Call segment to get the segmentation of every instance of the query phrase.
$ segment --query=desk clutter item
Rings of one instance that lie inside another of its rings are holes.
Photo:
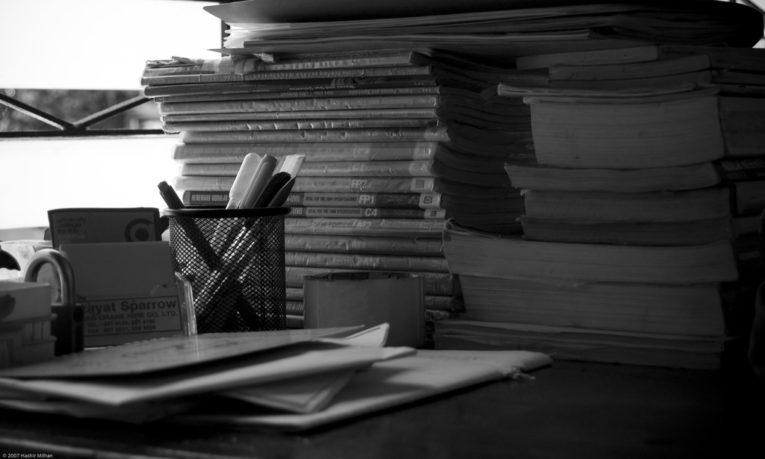
[[[8,273],[8,278],[18,277],[22,276],[30,260],[38,251],[52,247],[52,241],[41,239],[15,239],[13,240],[6,240],[0,241],[0,259],[2,259],[2,263],[1,267],[14,271],[18,271],[18,273]]]
[[[51,288],[49,284],[32,282],[14,281],[0,281],[0,368],[34,363],[50,359],[54,356],[54,346],[55,340],[51,333]]]
[[[11,409],[135,423],[144,423],[159,420],[180,424],[223,424],[301,430],[328,424],[494,380],[520,378],[524,373],[549,365],[551,358],[541,353],[518,351],[494,352],[446,352],[420,351],[404,346],[397,347],[385,346],[389,328],[386,323],[368,328],[352,327],[231,333],[211,333],[193,336],[178,336],[130,343],[62,357],[49,362],[0,370],[0,406]]]
[[[57,248],[64,243],[126,242],[145,241],[158,241],[161,237],[161,227],[158,209],[149,207],[119,208],[70,208],[52,209],[48,211],[48,216],[51,232],[53,247]]]
[[[54,354],[58,356],[82,351],[84,347],[84,340],[83,323],[84,317],[82,305],[76,302],[73,269],[67,258],[60,252],[54,249],[41,249],[30,259],[25,272],[25,281],[47,283],[50,288],[49,298],[51,317],[49,326],[50,332],[55,339]]]
[[[199,333],[218,332],[233,332],[282,329],[286,328],[285,295],[284,235],[284,216],[289,211],[286,207],[247,209],[168,209],[163,212],[169,219],[170,242],[177,266],[176,271],[189,280],[192,286],[197,329]]]
[[[359,323],[368,325],[385,322],[391,326],[388,341],[391,345],[423,346],[425,338],[425,311],[423,279],[419,276],[407,273],[385,272],[335,272],[320,275],[306,276],[304,283],[305,306],[304,317],[304,327],[309,328],[321,328],[333,326],[346,326]]]
[[[87,347],[109,346],[139,339],[155,338],[177,334],[195,334],[195,329],[187,311],[186,287],[173,271],[172,255],[168,243],[160,240],[161,224],[158,209],[149,207],[128,207],[122,208],[95,207],[54,209],[47,211],[53,247],[40,249],[31,257],[25,270],[25,281],[48,282],[52,286],[53,334],[56,338],[55,354],[60,355],[78,352]]]
[[[185,334],[195,334],[188,300],[185,296],[182,282],[178,281],[173,270],[173,259],[169,244],[165,241],[148,241],[146,242],[62,244],[60,250],[71,263],[76,289],[74,298],[82,309],[84,316],[83,324],[84,346],[88,347],[113,345],[138,340]]]

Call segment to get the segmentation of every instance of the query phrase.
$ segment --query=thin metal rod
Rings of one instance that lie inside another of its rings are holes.
[[[73,127],[76,129],[84,129],[106,119],[110,118],[133,108],[151,100],[144,96],[137,96],[132,98],[111,106],[105,109],[83,118],[75,122]]]
[[[60,119],[48,113],[42,111],[17,100],[4,94],[0,93],[0,103],[9,107],[30,117],[38,120],[50,126],[63,130],[75,129],[74,125],[66,121]]]
[[[52,131],[22,131],[0,132],[0,138],[32,138],[55,137],[85,137],[108,136],[122,136],[145,135],[167,135],[162,129],[122,129],[98,130],[76,129],[69,130]]]

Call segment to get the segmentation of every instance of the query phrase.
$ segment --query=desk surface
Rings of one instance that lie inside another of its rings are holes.
[[[138,426],[0,411],[0,453],[30,453],[49,458],[76,457],[120,457],[129,456],[209,458],[220,457],[336,459],[345,458],[385,459],[430,458],[662,458],[701,458],[744,457],[728,453],[748,438],[743,429],[753,431],[756,427],[732,409],[722,372],[687,371],[629,366],[566,362],[555,362],[552,366],[535,372],[533,381],[499,381],[401,407],[306,433],[294,434],[217,428],[181,427],[168,423]],[[760,418],[765,418],[765,411],[759,411]]]

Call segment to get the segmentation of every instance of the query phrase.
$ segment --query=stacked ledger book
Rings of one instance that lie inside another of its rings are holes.
[[[546,53],[608,50],[666,42],[678,45],[750,45],[761,36],[762,18],[751,8],[717,2],[608,2],[595,5],[567,0],[516,4],[483,0],[466,5],[437,2],[386,2],[385,8],[364,4],[349,7],[344,1],[274,6],[251,0],[204,7],[226,25],[220,59],[200,60],[177,58],[148,62],[142,79],[146,95],[157,102],[165,131],[180,134],[174,157],[181,167],[174,184],[187,205],[223,205],[243,157],[250,152],[278,157],[299,153],[305,158],[286,204],[291,210],[285,221],[286,270],[288,309],[298,325],[302,310],[303,276],[335,271],[368,270],[404,271],[425,277],[426,308],[440,318],[464,311],[459,275],[447,260],[442,238],[446,222],[487,234],[508,236],[521,234],[525,199],[507,175],[506,163],[530,164],[535,161],[531,106],[520,97],[508,97],[495,89],[520,77],[515,58]],[[538,70],[521,76],[538,81]]]
[[[594,52],[549,54],[517,58],[519,70],[512,83],[501,83],[495,90],[506,97],[522,99],[530,108],[535,160],[527,163],[508,161],[505,168],[513,185],[523,191],[522,237],[497,237],[452,225],[446,230],[445,249],[452,271],[460,275],[467,311],[461,319],[437,324],[436,343],[441,347],[513,347],[543,349],[561,358],[693,368],[718,368],[726,341],[749,334],[741,319],[754,305],[753,297],[743,298],[763,279],[761,243],[743,243],[758,236],[757,223],[763,210],[762,193],[745,194],[737,189],[761,186],[762,181],[738,181],[729,170],[763,154],[765,102],[762,81],[765,50],[724,47],[662,46],[655,45]],[[732,87],[725,82],[741,71],[739,83]],[[492,261],[478,261],[493,253]],[[537,86],[519,84],[525,79]]]

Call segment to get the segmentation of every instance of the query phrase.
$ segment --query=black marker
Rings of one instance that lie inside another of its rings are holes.
[[[282,171],[273,175],[256,202],[254,207],[268,207],[270,203],[276,195],[291,178],[290,174]]]
[[[169,209],[181,209],[185,207],[182,201],[177,194],[171,185],[170,185],[165,181],[161,181],[158,185],[161,197],[162,197]]]

